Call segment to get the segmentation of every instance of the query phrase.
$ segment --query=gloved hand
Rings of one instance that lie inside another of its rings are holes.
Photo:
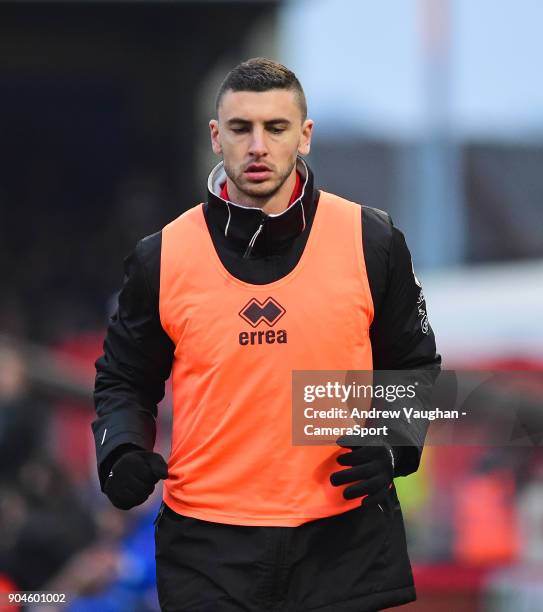
[[[120,509],[127,510],[144,502],[153,491],[156,483],[160,480],[168,477],[167,464],[160,454],[143,450],[125,452],[113,465],[104,485],[104,491],[114,506]]]
[[[380,439],[367,439],[356,436],[343,436],[337,440],[337,444],[342,447],[351,449],[351,451],[337,457],[337,461],[340,465],[351,467],[331,474],[330,479],[332,486],[338,486],[353,483],[343,491],[344,498],[349,500],[368,495],[363,501],[363,507],[379,505],[383,511],[384,505],[390,511],[390,499],[388,490],[394,476],[395,456],[393,448],[387,442]]]

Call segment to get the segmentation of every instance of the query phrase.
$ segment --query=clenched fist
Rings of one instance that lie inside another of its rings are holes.
[[[144,502],[153,491],[158,480],[168,478],[167,464],[161,455],[153,452],[142,450],[128,451],[120,457],[114,464],[104,484],[104,491],[114,506],[123,510],[127,510]]]

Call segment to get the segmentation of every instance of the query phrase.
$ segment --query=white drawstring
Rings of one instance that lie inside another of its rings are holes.
[[[231,212],[228,201],[226,201],[225,200],[228,211],[228,219],[227,223],[225,227],[225,231],[224,233],[225,237],[227,237],[227,233],[231,218]]]
[[[303,221],[303,225],[302,232],[304,231],[306,227],[306,223],[305,214],[303,203],[300,198],[300,205],[301,205]]]
[[[257,238],[258,236],[261,232],[263,228],[264,223],[262,221],[261,223],[256,231],[253,235],[247,247],[243,256],[243,258],[247,258],[250,254]]]

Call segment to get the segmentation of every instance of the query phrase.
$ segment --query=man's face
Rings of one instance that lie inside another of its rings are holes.
[[[263,92],[243,91],[239,92],[227,91],[222,97],[218,111],[218,120],[210,121],[211,139],[214,152],[223,156],[225,172],[240,192],[254,199],[269,198],[279,190],[293,171],[298,153],[304,155],[309,152],[310,141],[313,122],[309,120],[302,121],[302,114],[295,92],[290,90],[274,89]]]

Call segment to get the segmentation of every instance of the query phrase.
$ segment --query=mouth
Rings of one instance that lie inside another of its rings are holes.
[[[267,165],[254,163],[248,166],[244,172],[244,174],[249,180],[256,181],[262,181],[266,180],[271,177],[272,171]]]

